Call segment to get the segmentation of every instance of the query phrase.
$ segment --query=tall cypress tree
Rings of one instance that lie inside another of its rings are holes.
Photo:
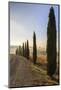
[[[36,35],[34,31],[33,36],[33,63],[36,64],[37,56],[37,51],[36,40]]]
[[[18,49],[17,47],[15,54],[16,53],[17,56],[18,54]]]
[[[22,52],[23,54],[24,57],[24,50],[25,52],[24,47],[24,42],[23,44],[23,48],[22,46],[23,50]]]
[[[47,74],[51,76],[52,77],[56,70],[56,23],[54,11],[53,7],[51,7],[50,10],[48,23],[47,32]]]
[[[21,46],[19,46],[18,50],[18,54],[21,55],[22,55]]]
[[[25,41],[25,47],[24,54],[25,58],[27,55],[27,48],[26,45],[27,46]]]
[[[27,59],[29,59],[29,43],[27,39]]]

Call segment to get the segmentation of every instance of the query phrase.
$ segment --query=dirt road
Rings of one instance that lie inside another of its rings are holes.
[[[31,64],[33,63],[31,62],[25,58],[21,56],[15,55],[10,55],[10,62],[9,60],[10,66],[10,74],[9,83],[9,87],[17,87],[30,86],[43,85],[55,85],[59,84],[55,81],[50,79],[50,77],[46,74],[46,70],[45,72],[42,68],[39,68],[35,65]]]

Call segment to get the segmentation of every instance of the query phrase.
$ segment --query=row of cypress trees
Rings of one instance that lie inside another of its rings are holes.
[[[47,74],[52,77],[56,70],[56,23],[54,11],[53,7],[50,8],[48,23],[47,28]],[[33,63],[36,64],[37,56],[37,50],[36,39],[36,35],[34,31],[33,36]],[[24,44],[23,42],[23,48],[22,46],[23,50],[23,56],[27,58],[28,60],[29,58],[29,43],[27,39],[27,42]],[[18,50],[17,48],[16,52],[16,54]]]
[[[28,60],[29,58],[29,52],[30,54],[29,49],[29,41],[27,39],[27,43],[26,41],[24,45],[24,42],[22,47],[23,51],[23,56],[27,58]]]
[[[20,45],[19,48],[16,49],[16,54],[21,55],[27,58],[28,60],[30,58],[30,54],[29,45],[29,41],[27,39],[27,42],[23,43],[22,48]],[[37,56],[37,52],[36,39],[36,35],[34,31],[33,36],[33,63],[36,64]]]
[[[20,55],[26,57],[28,60],[29,58],[29,43],[27,39],[27,42],[23,43],[22,48],[20,45],[19,48],[16,49],[16,55]]]
[[[33,36],[33,63],[36,64],[37,56],[37,50],[36,39],[36,35],[34,31]],[[30,53],[29,46],[29,42],[27,39],[27,44],[25,41],[25,46],[23,42],[23,56],[27,58],[28,60],[30,57]]]
[[[57,52],[56,48],[57,50],[56,45],[56,36],[57,38],[56,33],[56,23],[55,16],[54,9],[52,6],[50,9],[48,21],[47,30],[47,45],[46,49],[47,55],[47,73],[50,77],[54,77],[53,76],[56,71],[56,61]],[[37,58],[37,52],[36,39],[36,35],[34,31],[33,40],[33,60],[35,65]]]
[[[22,55],[22,49],[20,45],[16,50],[16,55]]]

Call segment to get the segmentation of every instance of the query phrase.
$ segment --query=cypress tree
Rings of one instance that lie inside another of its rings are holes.
[[[51,7],[50,10],[48,23],[47,32],[47,74],[52,77],[56,70],[56,23],[54,11],[53,7]]]
[[[24,56],[26,57],[27,56],[27,52],[26,41],[25,43],[25,47]]]
[[[34,31],[33,36],[33,63],[36,64],[37,56],[37,51],[36,40],[36,35]]]
[[[29,59],[29,43],[27,39],[27,59]]]
[[[16,55],[18,55],[18,47],[16,50]]]
[[[23,57],[24,55],[24,50],[25,52],[24,47],[24,42],[23,45]]]
[[[21,48],[21,47],[20,45],[18,49],[19,55],[22,55]]]

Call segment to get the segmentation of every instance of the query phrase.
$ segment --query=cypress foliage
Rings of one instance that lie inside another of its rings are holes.
[[[29,43],[27,39],[27,59],[29,59]]]
[[[37,51],[36,40],[36,35],[34,31],[33,36],[33,63],[36,64],[37,56]]]
[[[16,55],[18,55],[18,47],[16,50]]]
[[[27,56],[27,52],[26,41],[25,43],[25,47],[24,56],[26,57]]]
[[[52,77],[56,70],[56,24],[54,10],[52,6],[50,9],[50,10],[48,23],[47,32],[47,74],[51,76]]]
[[[21,47],[20,45],[18,49],[19,53],[17,54],[22,55]]]
[[[24,55],[24,50],[25,52],[24,47],[24,42],[23,45],[23,57]]]

